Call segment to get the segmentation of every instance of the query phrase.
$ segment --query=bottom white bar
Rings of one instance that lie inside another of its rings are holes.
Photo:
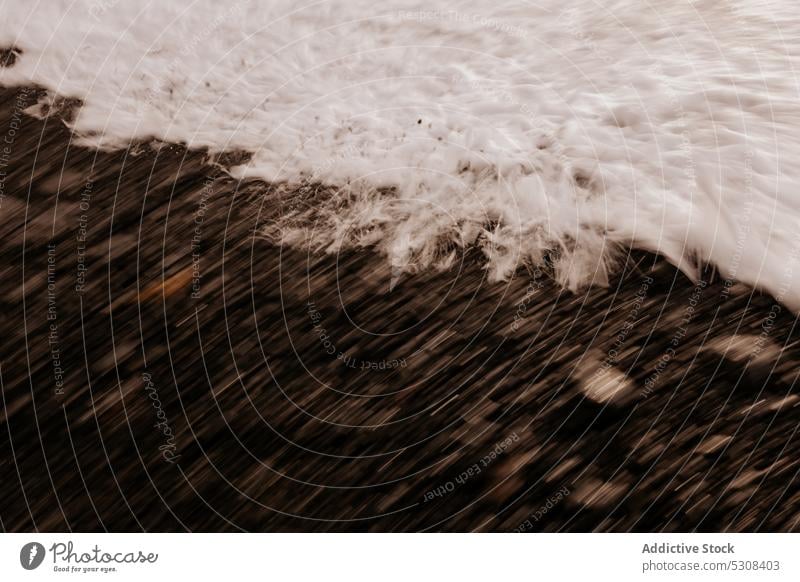
[[[168,579],[172,576],[191,576],[193,580],[248,580],[403,581],[454,580],[459,582],[474,580],[612,580],[616,582],[627,580],[800,580],[800,537],[790,534],[349,534],[0,534],[0,580],[92,579],[115,580]]]

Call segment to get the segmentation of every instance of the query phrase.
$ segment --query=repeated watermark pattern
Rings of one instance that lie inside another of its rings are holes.
[[[700,278],[693,288],[683,312],[682,317],[676,330],[670,340],[669,345],[657,361],[653,371],[644,381],[644,387],[641,391],[640,396],[644,399],[648,398],[653,392],[657,386],[663,373],[676,356],[676,351],[686,336],[689,330],[689,326],[695,316],[703,291],[707,286],[706,280]]]
[[[529,31],[519,26],[507,23],[498,19],[475,13],[466,13],[455,10],[420,10],[418,11],[397,11],[397,18],[402,21],[406,21],[447,23],[470,24],[514,37],[521,38],[528,36]]]
[[[74,289],[77,294],[84,294],[88,270],[87,263],[87,242],[89,226],[89,211],[91,207],[94,185],[93,180],[88,177],[80,194],[78,206],[80,213],[78,221],[78,228],[76,238],[76,269]]]
[[[161,401],[159,397],[158,390],[149,373],[146,372],[141,375],[145,391],[152,404],[153,409],[155,410],[157,421],[153,427],[164,437],[164,441],[158,448],[163,459],[170,464],[175,464],[181,455],[177,451],[176,437],[169,422]]]
[[[423,502],[428,502],[438,498],[441,498],[454,491],[460,486],[464,485],[469,481],[479,475],[512,447],[516,443],[521,439],[515,431],[510,436],[503,440],[497,442],[493,448],[477,462],[473,464],[453,479],[449,480],[433,489],[426,492],[423,496]]]
[[[534,530],[534,524],[540,521],[552,510],[571,494],[571,490],[566,486],[562,486],[558,491],[547,497],[546,501],[525,520],[512,531],[515,533],[522,533]]]
[[[322,326],[322,314],[316,306],[315,302],[309,301],[307,304],[307,312],[312,324],[314,333],[317,337],[325,354],[333,356],[344,366],[351,369],[378,371],[390,370],[407,367],[407,363],[405,357],[392,359],[368,360],[357,358],[345,351],[338,351],[333,340],[328,334],[326,328]]]
[[[204,182],[197,208],[194,214],[194,224],[191,242],[191,272],[192,276],[191,291],[191,298],[196,299],[201,298],[201,281],[202,277],[201,264],[202,227],[209,208],[209,199],[214,195],[214,178],[208,177]]]
[[[796,290],[800,232],[764,232],[769,219],[760,203],[771,162],[759,142],[692,126],[703,108],[702,90],[688,97],[671,61],[642,53],[641,68],[613,52],[605,26],[594,27],[578,5],[556,6],[546,30],[527,29],[528,15],[500,6],[492,17],[461,10],[396,10],[391,7],[317,27],[316,17],[332,8],[324,2],[307,14],[300,8],[265,29],[248,30],[248,18],[262,9],[245,0],[213,10],[181,37],[135,45],[143,78],[132,117],[175,117],[205,82],[209,117],[232,104],[262,147],[242,152],[253,165],[237,180],[238,156],[173,144],[164,157],[138,142],[126,152],[87,149],[99,132],[86,131],[54,153],[51,146],[81,124],[73,118],[57,124],[26,118],[27,88],[6,99],[0,140],[0,226],[8,256],[24,261],[19,282],[2,288],[10,307],[37,305],[9,326],[0,374],[8,432],[41,429],[61,517],[28,499],[30,518],[16,508],[3,512],[3,528],[77,528],[97,516],[97,524],[152,504],[134,488],[150,476],[168,510],[142,520],[141,527],[204,527],[214,519],[232,528],[260,527],[433,529],[454,527],[524,532],[593,526],[636,529],[655,513],[681,504],[687,525],[714,526],[734,509],[744,516],[729,528],[791,527],[797,523],[779,492],[792,459],[776,449],[747,450],[750,436],[773,446],[792,432],[794,332],[787,324]],[[672,450],[684,451],[719,403],[698,402],[684,433],[673,434],[709,362],[688,362],[687,352],[734,324],[747,328],[735,359],[774,363],[762,386],[735,386],[738,409],[753,401],[771,416],[743,440],[737,417],[718,415],[713,464],[702,451],[688,459],[682,480],[700,485],[658,488],[674,473]],[[586,241],[610,242],[614,258],[633,246],[651,252],[655,269],[614,281],[617,289],[587,293],[558,287],[558,264]],[[70,486],[97,489],[97,467],[120,467],[115,449],[99,460],[83,435],[96,425],[104,437],[127,421],[147,440],[148,474],[131,481],[131,463],[117,473],[121,513],[101,495],[83,507]],[[67,573],[109,573],[123,563],[151,564],[158,554],[75,547],[65,539],[51,546],[26,542],[13,566]],[[772,298],[738,293],[754,272],[752,246],[763,243],[790,258],[771,270],[780,281]],[[470,46],[504,72],[515,69],[514,52],[522,38],[553,56],[552,68],[575,66],[574,78],[540,65],[497,76],[466,58]],[[729,229],[711,253],[688,242],[702,226],[692,212],[710,200]],[[313,54],[342,27],[358,35],[395,26],[400,33],[359,49]],[[513,267],[505,280],[487,276],[480,254],[520,223],[517,251],[499,243]],[[314,248],[313,259],[290,247],[305,234],[321,231],[328,222],[358,239],[360,252],[335,242]],[[391,245],[379,230],[398,219],[410,225],[385,289],[387,266],[376,269],[365,253],[381,254]],[[277,184],[256,179],[263,152],[277,168],[284,137],[298,173]],[[120,0],[87,2],[91,35],[105,30],[126,11]],[[430,229],[443,269],[395,285],[429,251],[416,245]],[[385,182],[366,179],[388,139],[407,146]],[[637,218],[658,214],[679,187],[688,213],[664,216],[662,232],[641,232]],[[417,226],[403,186],[407,177],[424,200],[445,201]],[[177,272],[147,289],[201,301],[146,302],[138,278]],[[50,452],[63,416],[74,442],[68,464]],[[267,35],[285,33],[288,43],[276,54],[244,54],[239,46],[267,46]],[[365,94],[376,81],[412,90],[372,104]],[[721,493],[723,518],[694,519],[692,512],[716,493]],[[258,82],[201,67],[210,52],[220,68],[234,60]],[[65,184],[69,221],[50,214],[54,183]],[[665,291],[661,269],[706,276]],[[631,227],[602,229],[610,213],[627,211],[620,201],[631,201]],[[25,474],[36,470],[28,448],[36,434],[14,439]],[[286,123],[260,135],[256,118],[283,108]],[[436,191],[415,172],[446,173],[459,184]],[[749,16],[736,2],[724,0],[718,10],[735,15],[745,34]],[[340,90],[365,101],[352,119],[346,106],[331,97]],[[713,115],[751,114],[746,94],[741,103],[713,109]],[[666,411],[657,391],[684,373]],[[761,484],[772,484],[774,508],[748,505],[750,498],[766,497]],[[281,244],[258,228],[286,218]],[[374,130],[395,104],[401,111],[396,128]],[[401,53],[415,56],[376,73],[372,64]],[[648,30],[648,48],[673,41],[666,30]],[[330,82],[319,91],[293,96],[316,75]],[[480,208],[462,218],[450,193],[466,206],[475,192]],[[708,278],[701,267],[719,253],[721,279]],[[38,52],[12,53],[22,61],[1,74],[17,75]],[[578,226],[575,236],[552,236],[551,222]],[[617,33],[635,20],[608,8]],[[624,383],[614,399],[586,388]],[[287,68],[279,88],[267,74],[273,65]],[[647,136],[649,126],[666,120],[668,135]],[[734,184],[738,204],[725,206],[724,189]],[[639,182],[638,163],[661,170]],[[312,132],[298,121],[309,111],[318,119]],[[715,177],[719,159],[742,161]],[[110,345],[121,390],[108,390],[113,379]],[[424,94],[425,82],[441,93],[441,103]],[[219,129],[207,117],[201,142]],[[652,155],[663,136],[669,159]],[[213,100],[226,92],[243,94],[242,101]],[[782,160],[782,179],[793,180],[793,169]],[[675,271],[654,255],[665,248]],[[297,22],[314,32],[307,36],[293,34]],[[785,209],[781,192],[775,192],[775,212]],[[444,51],[466,62],[436,60]],[[561,39],[565,46],[543,46],[545,38]],[[127,386],[136,398],[120,402]],[[685,225],[687,241],[673,240]],[[314,140],[332,146],[320,154]],[[664,450],[664,463],[648,462]],[[535,481],[550,461],[554,469]]]

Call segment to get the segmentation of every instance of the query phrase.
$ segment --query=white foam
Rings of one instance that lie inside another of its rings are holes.
[[[15,45],[24,51],[14,67],[0,70],[0,84],[39,83],[58,95],[82,98],[85,104],[71,126],[84,143],[107,148],[125,147],[130,140],[151,137],[215,150],[246,149],[256,155],[234,174],[293,184],[317,181],[336,187],[312,211],[318,222],[311,241],[301,226],[310,215],[286,216],[281,231],[286,241],[332,250],[353,245],[377,245],[401,268],[449,264],[461,245],[481,245],[495,277],[505,277],[524,260],[541,261],[547,251],[560,248],[557,276],[569,287],[606,279],[621,248],[635,247],[660,252],[691,274],[699,261],[715,263],[724,275],[763,288],[795,308],[800,308],[800,275],[796,266],[800,233],[800,105],[797,72],[800,49],[800,22],[790,2],[593,0],[382,2],[352,0],[298,5],[294,2],[118,1],[18,0],[2,4],[0,46]]]

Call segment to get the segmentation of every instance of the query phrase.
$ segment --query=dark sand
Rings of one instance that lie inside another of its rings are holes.
[[[314,198],[314,187],[287,196],[261,183],[235,183],[204,154],[173,146],[133,145],[127,152],[97,153],[70,144],[70,133],[56,116],[42,122],[23,116],[13,135],[0,204],[2,367],[0,526],[5,531],[180,531],[184,530],[337,531],[480,530],[582,531],[797,530],[800,513],[797,364],[800,359],[794,317],[767,297],[735,285],[726,299],[724,281],[714,280],[693,299],[693,283],[651,255],[633,255],[611,286],[574,294],[560,290],[542,275],[526,299],[530,277],[523,271],[509,283],[489,284],[473,252],[453,272],[405,275],[390,293],[386,263],[371,252],[319,255],[278,248],[257,235],[275,214]],[[582,389],[596,369],[609,361],[627,377],[609,402]],[[0,133],[9,137],[19,105],[16,90],[2,90]],[[712,346],[725,345],[734,333],[763,334],[763,344],[746,339],[724,358]],[[647,390],[660,359],[673,344],[675,350]],[[647,276],[654,278],[641,302],[636,299]],[[681,322],[695,302],[696,311],[683,332]],[[77,290],[81,265],[86,267],[84,288]],[[81,227],[86,229],[85,257],[80,247]],[[201,202],[207,207],[196,234]]]

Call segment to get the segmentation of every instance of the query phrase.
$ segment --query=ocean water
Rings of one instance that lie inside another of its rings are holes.
[[[283,243],[328,252],[360,247],[377,248],[396,270],[451,267],[467,247],[480,249],[493,279],[503,279],[526,264],[548,264],[565,287],[607,283],[625,252],[633,247],[660,253],[693,277],[701,263],[715,264],[721,275],[765,290],[794,309],[800,308],[800,78],[800,17],[790,1],[697,0],[455,1],[239,1],[5,0],[0,7],[0,46],[22,50],[13,67],[0,68],[0,85],[38,84],[48,88],[49,97],[76,97],[84,104],[69,125],[80,143],[103,149],[124,148],[132,141],[151,138],[216,151],[246,150],[253,158],[228,170],[236,177],[258,177],[288,188],[319,183],[321,195],[288,210],[263,233]]]

